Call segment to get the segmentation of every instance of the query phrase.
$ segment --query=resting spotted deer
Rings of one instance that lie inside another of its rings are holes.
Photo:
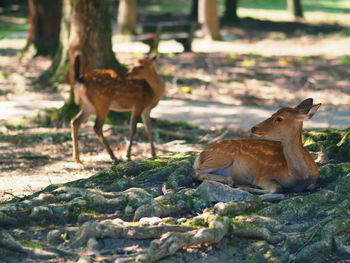
[[[194,165],[194,177],[199,180],[212,180],[229,184],[258,186],[260,189],[247,187],[247,191],[258,193],[297,192],[313,188],[319,175],[318,168],[310,154],[302,145],[302,135],[303,121],[311,118],[322,104],[313,105],[313,99],[310,98],[303,101],[297,106],[293,108],[287,107],[280,109],[269,118],[253,127],[251,131],[255,136],[268,138],[273,140],[261,139],[248,139],[226,140],[213,144],[201,153],[196,159]]]
[[[155,66],[156,56],[149,55],[143,59],[138,60],[132,69],[126,74],[110,69],[96,69],[84,74],[80,74],[80,57],[78,54],[75,59],[75,73],[76,83],[74,86],[75,103],[81,102],[81,110],[71,121],[73,144],[73,158],[75,162],[81,163],[78,142],[78,131],[80,126],[91,114],[95,113],[96,115],[94,130],[110,157],[114,162],[118,161],[103,134],[103,125],[107,114],[110,110],[115,111],[131,111],[130,126],[130,140],[127,152],[127,159],[131,160],[131,151],[133,140],[136,130],[138,117],[141,116],[151,147],[152,156],[156,155],[152,133],[150,114],[151,110],[156,106],[163,95],[165,90],[165,84],[163,80],[156,70]]]

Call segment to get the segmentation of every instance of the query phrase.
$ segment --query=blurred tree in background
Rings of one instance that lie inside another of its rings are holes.
[[[81,55],[81,73],[83,73],[98,68],[102,68],[121,69],[120,65],[116,58],[112,48],[112,39],[111,18],[109,10],[109,4],[107,1],[91,0],[72,0],[72,7],[71,24],[69,42],[70,77],[69,79],[71,84],[75,82],[74,77],[74,57],[77,52]]]
[[[221,38],[219,30],[219,24],[217,6],[217,1],[215,0],[199,0],[199,21],[203,26],[202,25],[203,34],[208,37],[209,37],[213,40],[221,40]]]
[[[37,81],[40,83],[59,83],[68,82],[68,72],[69,66],[68,68],[69,63],[68,56],[69,45],[70,25],[72,9],[72,0],[62,0],[62,14],[60,24],[59,44],[55,54],[51,65],[48,70],[47,70],[41,75]]]
[[[223,18],[222,16],[223,21],[228,22],[235,22],[239,20],[239,18],[237,12],[238,4],[239,0],[225,0],[225,6],[224,13]]]
[[[192,0],[192,3],[190,13],[190,19],[193,20],[197,21],[198,19],[198,0]]]
[[[299,19],[304,17],[303,12],[302,3],[301,1],[303,0],[287,0],[287,4],[289,12],[292,14],[295,19]]]
[[[61,19],[62,7],[62,0],[28,0],[28,7],[29,11],[28,18],[29,28],[29,32],[26,45],[23,51],[26,52],[33,48],[34,50],[34,55],[53,56],[57,49],[59,42],[60,23]]]
[[[117,33],[122,34],[134,34],[136,29],[137,15],[137,0],[120,0],[119,3],[118,13],[117,20]]]

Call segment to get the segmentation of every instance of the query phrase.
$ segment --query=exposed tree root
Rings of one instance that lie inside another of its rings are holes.
[[[123,221],[119,219],[113,220],[106,220],[100,223],[94,221],[90,221],[83,224],[80,229],[75,240],[70,244],[71,247],[75,247],[79,246],[83,243],[87,242],[91,238],[117,238],[140,239],[147,239],[160,237],[163,234],[169,232],[184,232],[189,231],[195,228],[187,226],[171,225],[142,226],[133,226],[128,223]]]
[[[158,260],[167,256],[175,254],[179,249],[190,246],[199,244],[208,243],[216,243],[220,241],[229,231],[230,221],[228,217],[223,217],[216,215],[212,215],[208,214],[207,217],[209,225],[208,227],[197,230],[188,231],[183,233],[173,232],[167,233],[163,235],[160,239],[152,241],[150,247],[146,251],[146,252],[136,257],[136,262],[155,262]],[[114,262],[119,263],[119,261],[117,260]]]
[[[32,258],[45,259],[49,259],[57,257],[57,254],[52,252],[46,251],[41,249],[26,247],[24,246],[19,242],[14,239],[12,235],[11,235],[6,231],[1,229],[0,234],[0,246],[9,250],[12,252],[16,253],[22,253],[26,254],[30,257]]]

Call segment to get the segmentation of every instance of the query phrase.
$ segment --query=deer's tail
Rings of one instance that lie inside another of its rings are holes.
[[[78,90],[79,90],[82,83],[84,83],[84,79],[82,75],[81,74],[81,57],[80,53],[76,53],[74,57],[74,78],[76,81],[76,82],[73,87],[74,97],[74,101],[76,105],[78,105],[80,101],[80,98]]]

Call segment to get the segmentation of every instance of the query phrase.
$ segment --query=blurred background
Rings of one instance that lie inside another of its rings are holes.
[[[296,105],[305,98],[312,97],[316,103],[322,103],[321,109],[312,120],[304,123],[307,129],[327,129],[325,133],[331,133],[329,129],[348,129],[350,122],[350,1],[340,0],[179,0],[175,1],[165,0],[107,0],[102,1],[74,0],[0,0],[0,153],[2,160],[1,171],[12,176],[24,175],[49,174],[51,179],[65,175],[87,176],[111,164],[92,130],[94,117],[82,128],[81,139],[85,168],[71,163],[71,143],[69,121],[80,109],[73,102],[71,86],[74,82],[71,74],[73,53],[77,51],[83,53],[82,73],[97,68],[111,68],[124,71],[149,52],[158,53],[157,69],[166,82],[166,94],[151,114],[155,128],[154,133],[158,143],[159,154],[200,149],[219,139],[249,136],[247,129],[266,118],[279,107]],[[105,133],[117,155],[123,160],[128,139],[128,113],[115,113],[109,115],[105,129]],[[147,138],[140,123],[136,149],[132,158],[139,159],[149,157]]]

